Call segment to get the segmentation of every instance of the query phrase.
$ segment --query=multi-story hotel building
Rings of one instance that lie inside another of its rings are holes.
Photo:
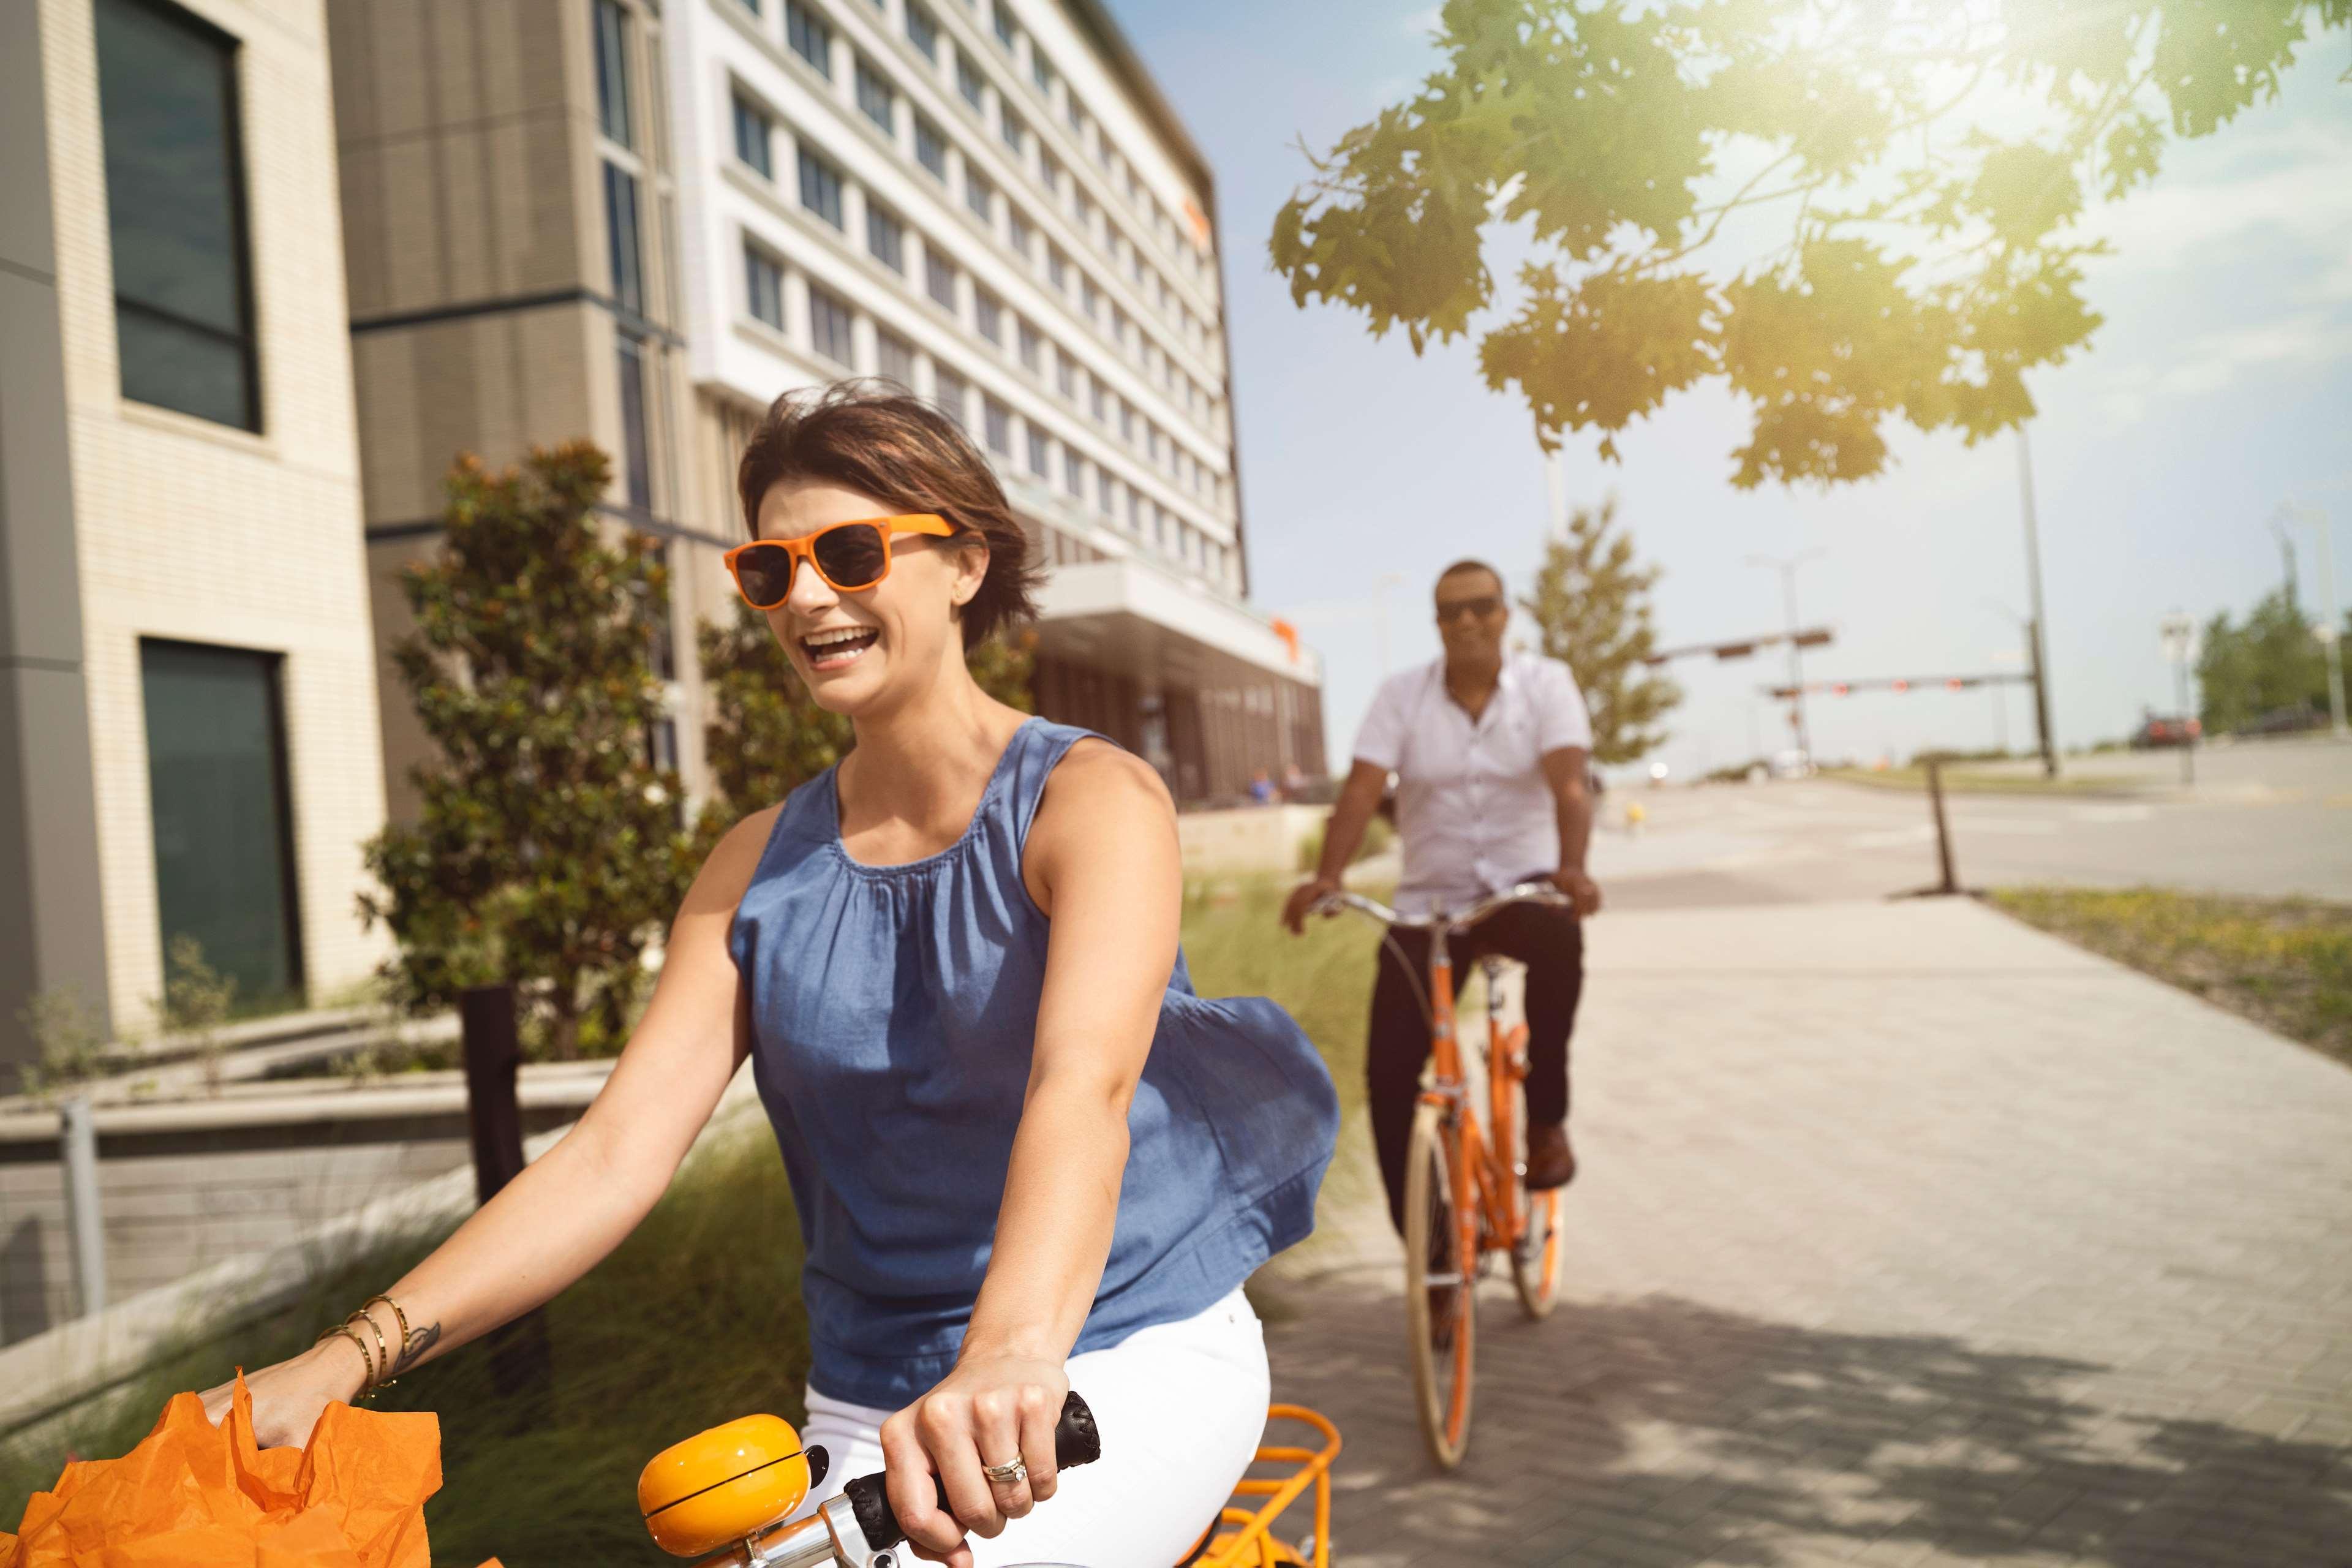
[[[1322,772],[1318,670],[1293,635],[1248,608],[1211,171],[1097,0],[676,0],[665,12],[688,360],[697,394],[696,458],[713,530],[731,530],[733,465],[760,411],[782,390],[857,374],[888,377],[931,399],[962,423],[992,458],[1051,571],[1037,629],[1035,693],[1041,712],[1103,731],[1153,761],[1183,802],[1240,796],[1255,770]]]
[[[0,1065],[31,1053],[19,1011],[41,993],[73,994],[119,1032],[151,1024],[171,937],[192,936],[249,1004],[327,995],[365,975],[381,951],[356,919],[362,846],[385,815],[360,508],[324,17],[317,5],[255,0],[20,0],[0,6]]]

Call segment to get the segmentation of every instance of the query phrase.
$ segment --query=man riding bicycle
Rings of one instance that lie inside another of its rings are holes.
[[[1527,879],[1550,880],[1573,907],[1517,904],[1496,913],[1452,944],[1457,987],[1487,954],[1515,958],[1527,966],[1524,1006],[1528,1031],[1527,1186],[1541,1190],[1566,1185],[1577,1171],[1568,1135],[1568,1046],[1583,979],[1580,918],[1599,910],[1601,894],[1584,868],[1592,815],[1588,778],[1591,723],[1571,672],[1559,660],[1503,650],[1509,609],[1499,573],[1481,562],[1462,560],[1441,573],[1433,592],[1444,657],[1384,681],[1358,734],[1352,767],[1330,817],[1317,873],[1290,895],[1282,920],[1296,933],[1313,906],[1338,888],[1393,772],[1397,777],[1396,816],[1404,858],[1397,910],[1410,920],[1466,906],[1486,894]],[[1418,988],[1429,959],[1427,932],[1398,926],[1382,943],[1371,1005],[1366,1067],[1374,1139],[1392,1221],[1402,1234],[1407,1145],[1430,1035]]]

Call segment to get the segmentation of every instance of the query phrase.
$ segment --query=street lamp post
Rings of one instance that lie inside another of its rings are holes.
[[[1785,558],[1753,554],[1746,559],[1748,565],[1774,568],[1781,574],[1790,640],[1789,645],[1790,683],[1798,747],[1809,765],[1813,759],[1805,708],[1801,649],[1796,639],[1801,625],[1798,611],[1795,583],[1796,569],[1806,562],[1827,553],[1823,548],[1815,547]]]
[[[2316,507],[2294,507],[2294,513],[2315,530],[2318,542],[2318,571],[2326,605],[2325,617],[2315,634],[2325,646],[2332,731],[2338,738],[2347,734],[2347,723],[2340,647],[2342,621],[2333,567],[2332,535],[2326,512]]]
[[[2186,728],[2193,720],[2189,702],[2189,673],[2196,653],[2197,626],[2193,617],[2177,611],[2164,619],[2161,628],[2164,647],[2176,673],[2176,705],[2183,728],[2181,745],[2182,781],[2185,785],[2194,785],[2194,755],[2199,736]]]
[[[2028,630],[2037,723],[2045,775],[2053,780],[2058,776],[2059,763],[2051,726],[2046,646],[2046,626],[2031,453],[2025,427],[2021,423],[2017,429],[2018,455],[2032,618]]]

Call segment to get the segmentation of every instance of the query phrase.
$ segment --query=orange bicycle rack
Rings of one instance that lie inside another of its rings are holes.
[[[1277,1404],[1268,1409],[1269,1425],[1283,1420],[1307,1426],[1323,1440],[1319,1447],[1268,1444],[1256,1450],[1255,1466],[1290,1466],[1287,1475],[1245,1477],[1235,1488],[1234,1497],[1265,1500],[1254,1508],[1229,1504],[1213,1528],[1213,1536],[1185,1568],[1328,1568],[1330,1542],[1330,1468],[1342,1445],[1335,1425],[1317,1412],[1299,1406]],[[1310,1489],[1313,1493],[1313,1532],[1294,1547],[1276,1539],[1272,1532],[1276,1524]]]

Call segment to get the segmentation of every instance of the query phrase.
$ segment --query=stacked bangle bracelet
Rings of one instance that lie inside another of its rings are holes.
[[[408,1322],[404,1310],[390,1295],[379,1293],[367,1299],[361,1308],[347,1316],[342,1321],[321,1333],[318,1343],[337,1336],[345,1337],[359,1349],[367,1366],[367,1379],[362,1395],[397,1381],[392,1374],[399,1366],[401,1353],[405,1352],[409,1338]],[[379,1300],[392,1309],[398,1330],[398,1350],[389,1344],[369,1310]],[[372,1348],[367,1335],[373,1335],[374,1343]]]

